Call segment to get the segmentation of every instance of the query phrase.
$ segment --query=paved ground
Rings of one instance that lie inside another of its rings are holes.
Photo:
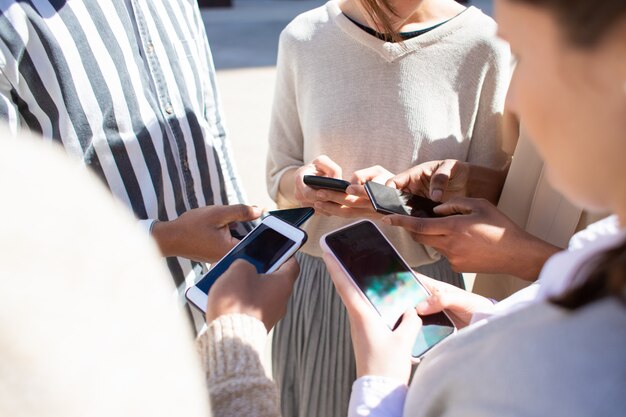
[[[218,76],[218,84],[224,109],[224,114],[234,151],[237,164],[245,186],[250,203],[270,208],[274,206],[266,192],[265,179],[265,157],[267,149],[267,138],[275,77],[275,66],[279,33],[298,14],[324,4],[326,0],[235,0],[234,7],[226,9],[203,9],[202,14],[213,53]],[[471,3],[491,14],[491,0],[476,0]]]

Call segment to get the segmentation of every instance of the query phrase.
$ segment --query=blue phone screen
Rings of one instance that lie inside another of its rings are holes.
[[[296,242],[290,239],[273,229],[263,224],[261,224],[247,235],[236,247],[233,251],[228,254],[217,263],[196,285],[201,290],[207,294],[214,283],[231,265],[236,259],[243,259],[249,262],[255,266],[258,273],[266,273]]]

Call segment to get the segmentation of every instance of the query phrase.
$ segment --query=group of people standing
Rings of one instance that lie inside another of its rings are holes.
[[[624,408],[626,267],[623,230],[626,213],[624,142],[626,99],[626,5],[621,1],[495,0],[497,24],[479,10],[451,0],[333,0],[298,17],[281,33],[267,163],[267,189],[280,208],[312,206],[317,215],[305,225],[310,242],[275,274],[262,277],[248,264],[237,262],[211,289],[206,317],[186,308],[187,321],[174,306],[158,253],[164,257],[178,297],[237,242],[228,229],[234,222],[247,231],[262,212],[245,202],[222,121],[210,51],[196,2],[189,0],[34,0],[26,2],[0,1],[0,116],[8,123],[3,136],[23,136],[28,129],[59,145],[90,174],[26,139],[2,142],[0,183],[9,199],[3,210],[1,304],[0,414],[14,415],[246,415],[273,416],[614,415]],[[338,266],[324,254],[318,243],[320,235],[362,217],[373,218],[434,294],[393,331],[381,324]],[[371,179],[445,203],[436,209],[447,217],[427,219],[375,214],[362,186]],[[411,376],[410,348],[420,327],[419,316],[446,310],[461,331],[429,353]],[[465,290],[460,272],[509,274],[537,283],[499,303]],[[347,179],[352,183],[346,193],[309,189],[302,178],[310,174]],[[577,234],[566,251],[564,242],[583,225],[581,209],[616,214]],[[274,327],[272,350],[273,381],[266,377],[260,358],[267,334]],[[513,193],[528,219],[515,223],[500,211]],[[539,183],[544,176],[577,207]],[[545,224],[543,239],[526,232]],[[200,332],[193,350],[189,322]],[[126,210],[132,212],[144,234],[136,231]],[[529,139],[539,154],[526,159]],[[104,183],[118,204],[102,192]]]

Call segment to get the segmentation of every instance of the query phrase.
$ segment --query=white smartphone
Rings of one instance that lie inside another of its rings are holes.
[[[427,298],[430,293],[384,235],[372,221],[363,220],[326,234],[320,238],[320,243],[338,262],[365,298],[380,315],[389,328],[393,330],[397,327],[404,312]],[[413,347],[412,354],[413,360],[417,362],[430,349],[456,331],[452,322],[445,312],[421,317],[423,325]]]
[[[215,282],[230,266],[236,259],[243,259],[254,265],[259,273],[263,274],[274,272],[286,261],[306,242],[307,236],[304,231],[274,216],[268,216],[254,229],[249,233],[232,249],[220,260],[214,264],[210,271],[195,284],[186,291],[186,298],[194,306],[205,313],[209,290]]]

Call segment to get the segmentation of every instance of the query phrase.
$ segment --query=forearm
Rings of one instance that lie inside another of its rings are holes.
[[[499,170],[470,164],[470,169],[467,192],[468,197],[477,198],[483,198],[491,202],[492,204],[497,205],[508,171],[508,165],[503,169]]]
[[[158,246],[162,255],[165,257],[178,256],[179,254],[176,249],[179,246],[178,241],[180,237],[176,227],[174,226],[173,221],[158,221],[152,225],[151,234]]]
[[[518,251],[511,256],[509,266],[510,270],[504,272],[518,277],[527,281],[536,281],[546,261],[554,254],[562,250],[562,248],[557,247],[527,233],[527,239],[518,245]]]
[[[348,417],[356,417],[363,416],[374,417],[378,416],[391,417],[402,417],[404,404],[408,389],[407,385],[399,381],[389,378],[374,376],[364,376],[357,379],[353,384],[348,413]]]
[[[214,417],[243,415],[261,417],[270,416],[275,417],[280,416],[278,392],[276,385],[266,374],[261,361],[261,356],[267,337],[267,332],[262,322],[250,316],[239,314],[228,314],[211,322],[206,332],[197,339],[198,348],[201,355],[212,405],[212,412]]]

